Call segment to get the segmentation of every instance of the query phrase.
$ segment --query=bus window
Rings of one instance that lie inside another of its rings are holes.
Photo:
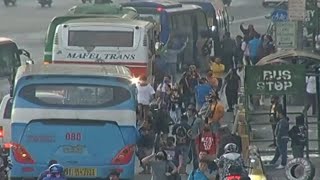
[[[19,96],[23,98],[32,103],[38,104],[43,106],[64,107],[103,107],[116,105],[129,100],[131,96],[130,92],[126,89],[121,87],[115,86],[84,85],[74,84],[52,84],[48,85],[32,85],[26,86],[19,92]]]
[[[17,54],[17,50],[18,50],[15,44],[2,44],[4,45],[0,45],[0,76],[9,76],[7,77],[14,75],[14,73],[16,70],[21,64],[20,65],[20,60]]]
[[[206,31],[208,31],[208,27],[205,14],[201,12],[198,12],[196,13],[197,19],[198,33],[208,32]]]
[[[157,23],[160,23],[160,14],[139,14],[139,19],[149,21],[153,21]]]
[[[117,31],[79,31],[69,30],[68,46],[92,47],[133,47],[133,41],[134,36],[132,31],[121,31],[123,32]]]
[[[11,119],[12,104],[12,98],[10,98],[7,102],[4,112],[3,119]]]
[[[151,57],[154,53],[155,55],[155,41],[153,31],[153,29],[151,29],[147,32],[148,34],[148,44],[149,52],[151,53]]]

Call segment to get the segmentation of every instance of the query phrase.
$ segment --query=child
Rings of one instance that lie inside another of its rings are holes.
[[[304,116],[302,115],[296,117],[296,125],[292,127],[290,131],[289,132],[289,136],[292,140],[291,147],[292,145],[292,150],[294,158],[303,158],[304,154],[304,147],[306,146],[307,140],[307,129],[304,123]]]

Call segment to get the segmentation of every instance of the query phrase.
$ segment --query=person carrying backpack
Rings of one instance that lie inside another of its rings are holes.
[[[304,156],[304,149],[307,143],[307,129],[304,122],[304,116],[302,115],[296,117],[296,125],[291,128],[289,132],[289,136],[292,140],[291,145],[294,158],[303,158]]]
[[[180,174],[186,174],[186,162],[188,162],[188,154],[190,149],[190,145],[192,133],[191,127],[188,123],[188,117],[185,115],[184,114],[181,118],[181,122],[180,123],[173,126],[172,133],[176,138],[176,143],[177,149],[181,151],[183,158],[183,164],[181,168],[180,169]]]

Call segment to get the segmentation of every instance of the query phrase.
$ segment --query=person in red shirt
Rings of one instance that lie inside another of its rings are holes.
[[[217,139],[216,135],[212,131],[209,124],[207,123],[206,123],[202,132],[196,137],[195,142],[196,146],[196,150],[197,154],[201,154],[199,153],[204,152],[206,153],[206,155],[205,159],[211,161],[212,161],[216,158],[217,148]]]

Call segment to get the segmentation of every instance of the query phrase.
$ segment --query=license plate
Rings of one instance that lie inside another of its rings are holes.
[[[64,172],[66,176],[71,177],[96,177],[97,175],[97,169],[95,168],[65,168],[65,171]]]

